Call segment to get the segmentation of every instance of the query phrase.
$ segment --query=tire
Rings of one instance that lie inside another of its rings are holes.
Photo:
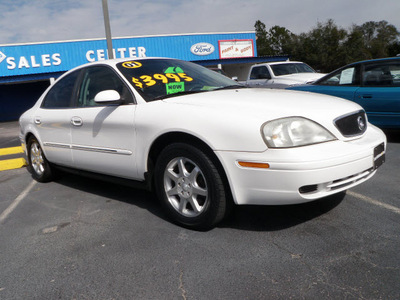
[[[207,154],[198,148],[184,143],[176,143],[168,146],[161,152],[157,160],[155,168],[155,188],[158,197],[170,218],[175,222],[185,227],[197,230],[208,230],[212,228],[224,218],[227,204],[225,187],[222,180],[219,172],[215,165]]]
[[[27,147],[27,151],[28,165],[33,178],[39,182],[47,182],[51,181],[54,177],[54,171],[50,164],[47,160],[43,151],[38,141],[35,137],[31,137],[28,141]]]

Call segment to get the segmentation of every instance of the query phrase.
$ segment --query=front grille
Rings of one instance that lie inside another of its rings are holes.
[[[329,193],[342,190],[347,189],[359,182],[366,180],[375,170],[373,167],[362,172],[343,178],[338,179],[330,182],[326,182],[318,184],[312,185],[303,186],[299,188],[299,193],[305,196],[320,193]]]
[[[341,133],[342,135],[346,137],[350,137],[360,135],[364,133],[366,131],[367,127],[367,120],[365,112],[362,109],[361,111],[340,117],[334,120],[334,123],[336,127]]]

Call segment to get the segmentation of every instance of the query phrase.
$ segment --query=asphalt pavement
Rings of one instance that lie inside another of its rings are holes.
[[[55,181],[44,184],[35,182],[24,167],[0,172],[0,299],[386,299],[400,299],[400,190],[398,170],[400,163],[400,141],[398,132],[390,133],[386,162],[371,180],[342,194],[305,204],[285,206],[244,206],[235,208],[231,217],[215,229],[205,232],[190,231],[170,223],[152,194],[144,191],[73,175],[65,174]],[[16,147],[18,131],[16,124],[4,123],[0,125],[0,148]]]
[[[26,166],[26,158],[19,139],[19,125],[17,121],[7,122],[0,123],[0,172],[6,170],[17,169]]]

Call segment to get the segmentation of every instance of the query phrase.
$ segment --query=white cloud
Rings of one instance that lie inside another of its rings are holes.
[[[385,20],[394,25],[400,30],[400,19],[397,15],[400,11],[400,0],[387,0],[383,3],[375,0],[339,0],[333,1],[307,0],[268,1],[262,0],[190,0],[152,1],[108,0],[112,35],[115,37],[126,36],[214,32],[229,32],[254,30],[254,24],[257,19],[266,24],[267,29],[276,25],[283,26],[295,33],[307,32],[319,22],[324,22],[332,18],[339,27],[348,28],[353,24],[360,25],[367,21],[376,21]],[[0,5],[0,44],[66,40],[75,39],[99,38],[104,37],[104,26],[101,0],[87,0],[83,1],[73,0],[1,0]]]

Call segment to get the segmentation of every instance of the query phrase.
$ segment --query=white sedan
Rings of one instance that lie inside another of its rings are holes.
[[[20,139],[26,151],[30,171],[35,179],[41,182],[53,180],[57,168],[127,182],[140,183],[156,192],[171,219],[181,225],[195,229],[210,229],[222,220],[229,210],[230,204],[244,205],[251,204],[264,205],[289,204],[307,202],[349,189],[371,178],[385,159],[386,138],[382,131],[367,122],[366,114],[360,106],[352,102],[328,96],[280,90],[248,89],[224,76],[195,64],[174,59],[158,58],[102,61],[81,66],[66,73],[47,89],[34,106],[20,117]]]

